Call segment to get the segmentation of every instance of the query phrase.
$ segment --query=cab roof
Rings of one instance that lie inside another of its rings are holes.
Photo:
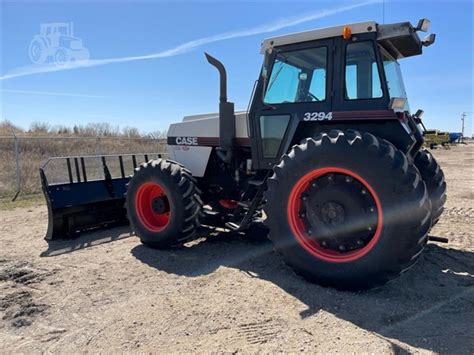
[[[357,34],[371,32],[375,32],[377,23],[373,21],[368,22],[365,22],[342,25],[300,32],[264,39],[261,45],[261,53],[263,53],[269,49],[280,46],[290,44],[304,42],[333,37],[342,36],[343,27],[350,27],[352,34]]]
[[[273,48],[286,45],[311,41],[328,38],[333,38],[342,36],[344,27],[350,27],[352,35],[366,33],[376,33],[377,42],[385,48],[394,58],[398,59],[421,54],[422,52],[423,43],[418,36],[417,31],[409,22],[405,22],[380,25],[373,21],[349,24],[295,33],[291,34],[268,38],[263,41],[261,45],[261,53],[263,54]]]

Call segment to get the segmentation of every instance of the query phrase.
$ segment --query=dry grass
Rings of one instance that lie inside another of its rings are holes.
[[[22,135],[18,141],[19,149],[21,194],[33,194],[41,191],[39,175],[38,170],[49,157],[58,156],[73,156],[119,154],[164,152],[166,143],[161,139],[157,140],[149,138],[134,139],[123,137],[116,138],[104,137],[99,139],[79,137],[74,139],[53,135],[46,139],[35,136]],[[12,196],[16,189],[16,181],[15,176],[16,164],[14,151],[14,138],[0,138],[0,197]],[[68,175],[65,164],[53,168],[55,173],[63,177]]]
[[[43,194],[38,194],[19,196],[13,203],[10,198],[0,198],[0,211],[5,210],[11,210],[17,208],[29,208],[39,206],[45,204],[45,199]]]

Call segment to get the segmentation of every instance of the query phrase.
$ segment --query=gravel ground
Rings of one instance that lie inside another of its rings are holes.
[[[47,243],[43,238],[46,228],[47,214],[45,206],[26,207],[0,211],[0,346],[2,352],[206,352],[335,352],[394,353],[403,352],[472,353],[474,348],[474,238],[473,234],[474,198],[474,144],[433,151],[445,172],[448,184],[448,199],[445,212],[430,234],[449,238],[449,244],[430,243],[414,268],[394,282],[380,289],[358,293],[340,292],[308,283],[291,272],[273,251],[270,243],[257,235],[216,234],[203,237],[176,250],[157,251],[146,248],[125,227],[102,231],[73,240]]]

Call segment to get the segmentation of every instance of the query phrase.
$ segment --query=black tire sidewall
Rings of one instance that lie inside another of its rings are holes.
[[[436,160],[430,152],[425,149],[421,149],[418,153],[415,159],[415,164],[419,171],[421,176],[425,183],[432,206],[432,211],[433,223],[437,222],[443,211],[446,200],[446,194],[447,186],[445,180],[443,171]]]
[[[403,174],[399,174],[391,168],[392,161],[381,156],[379,151],[371,152],[363,143],[350,145],[345,140],[340,144],[325,144],[304,150],[288,161],[289,163],[278,182],[278,198],[271,198],[265,209],[269,216],[271,233],[270,237],[274,242],[276,247],[290,264],[309,277],[323,283],[347,282],[347,288],[352,288],[352,284],[358,288],[364,288],[364,284],[370,279],[370,283],[381,283],[390,274],[400,271],[398,266],[420,250],[419,239],[413,237],[413,228],[423,216],[417,208],[420,200],[426,192],[424,186],[416,191],[405,191],[400,185]],[[377,194],[382,207],[384,221],[379,239],[369,252],[355,261],[347,262],[330,262],[317,258],[299,244],[293,235],[289,224],[287,208],[291,190],[301,177],[315,169],[335,167],[349,170],[363,178]],[[404,209],[400,209],[399,201],[408,201]]]
[[[164,170],[149,168],[138,170],[131,180],[127,192],[127,207],[128,217],[133,228],[144,244],[155,246],[164,246],[172,244],[176,240],[176,236],[181,233],[184,220],[184,213],[185,209],[184,202],[182,198],[182,194],[174,177],[170,174],[166,174]],[[135,204],[136,195],[141,186],[147,183],[154,183],[160,185],[163,189],[168,199],[170,206],[170,218],[168,224],[159,232],[151,231],[144,226],[138,217]]]

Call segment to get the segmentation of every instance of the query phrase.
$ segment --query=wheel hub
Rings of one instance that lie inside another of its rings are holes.
[[[154,198],[152,201],[152,209],[154,213],[158,214],[162,214],[168,211],[169,211],[169,205],[167,199],[162,196],[161,196]]]
[[[329,201],[324,203],[318,212],[321,217],[322,221],[326,224],[335,226],[340,224],[344,222],[345,215],[344,208],[338,203],[333,201]]]

